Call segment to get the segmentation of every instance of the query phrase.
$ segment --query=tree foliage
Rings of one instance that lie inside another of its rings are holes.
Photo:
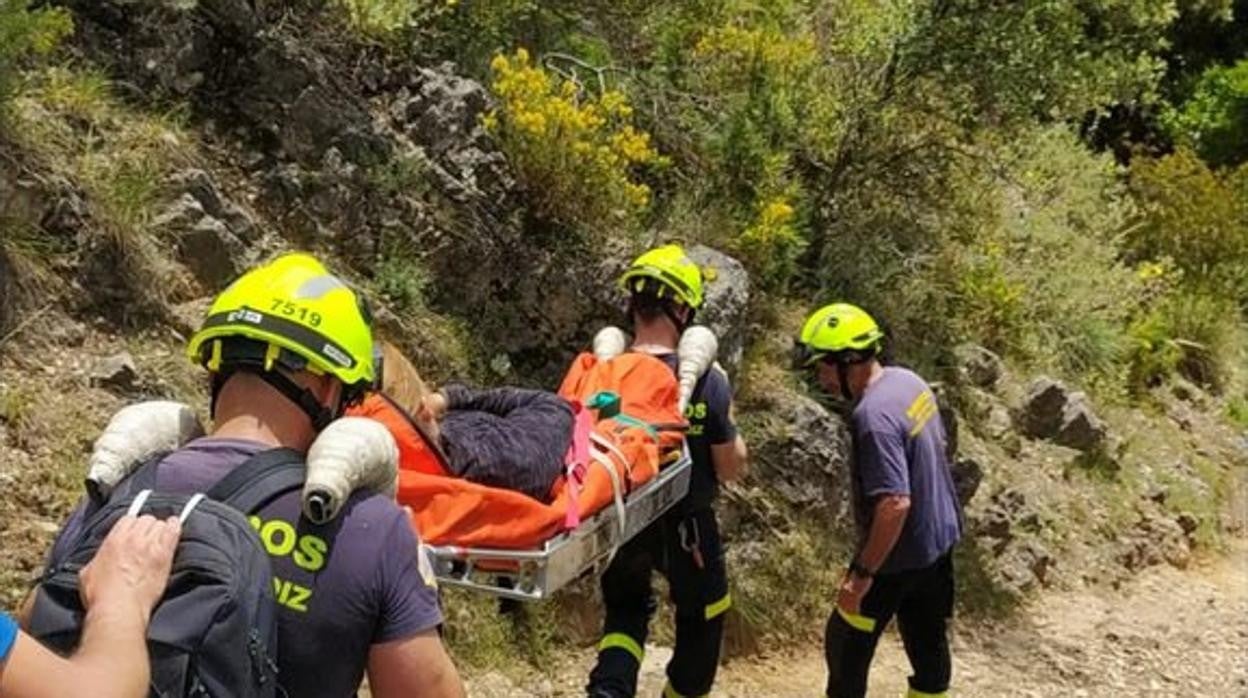
[[[990,2],[986,0],[716,0],[510,1],[502,3],[460,3],[434,23],[445,36],[474,33],[446,44],[443,55],[474,66],[485,47],[527,46],[544,59],[573,60],[565,74],[579,80],[601,72],[634,109],[629,117],[671,167],[646,181],[652,204],[646,218],[660,236],[693,239],[725,248],[744,259],[768,299],[814,303],[837,297],[861,302],[888,319],[899,353],[922,365],[940,365],[944,348],[966,340],[984,343],[1018,360],[1117,388],[1142,382],[1135,377],[1184,370],[1190,351],[1177,358],[1140,347],[1187,346],[1183,335],[1211,337],[1241,321],[1233,315],[1216,328],[1208,293],[1242,294],[1237,188],[1245,178],[1208,169],[1192,152],[1215,164],[1238,162],[1242,124],[1236,65],[1248,48],[1236,44],[1244,0],[1121,0]],[[1151,124],[1160,113],[1176,139],[1192,145],[1165,159],[1144,158],[1128,171],[1079,137],[1125,113]],[[526,155],[512,155],[530,191],[554,191],[548,183],[586,178],[560,147],[533,140]],[[1179,308],[1198,308],[1205,321],[1182,327],[1168,317]],[[525,123],[512,118],[511,153]],[[560,192],[547,205],[577,194]]]
[[[1206,162],[1215,165],[1235,165],[1248,161],[1248,57],[1231,66],[1215,66],[1205,71],[1198,81],[1191,97],[1181,105],[1166,112],[1164,120],[1173,138],[1195,149]]]

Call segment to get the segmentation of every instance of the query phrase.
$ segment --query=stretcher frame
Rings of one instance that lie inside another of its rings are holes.
[[[624,521],[621,527],[619,509],[610,504],[572,530],[556,535],[538,549],[513,550],[452,546],[424,546],[439,583],[521,601],[541,601],[587,573],[600,574],[607,566],[620,546],[638,534],[686,496],[690,485],[692,462],[686,446],[677,461],[665,467],[651,480],[639,487],[623,501]]]

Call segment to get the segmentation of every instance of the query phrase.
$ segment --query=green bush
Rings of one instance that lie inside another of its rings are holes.
[[[63,8],[43,8],[31,10],[29,0],[0,0],[0,106],[7,102],[16,86],[17,68],[20,61],[24,56],[45,54],[53,50],[60,40],[72,32],[73,26],[69,13]]]
[[[365,36],[382,37],[408,27],[412,21],[412,17],[415,10],[415,3],[411,0],[335,0],[344,12],[351,27]]]
[[[1236,425],[1243,429],[1248,430],[1248,395],[1236,397],[1229,401],[1227,408],[1227,416]]]
[[[1163,115],[1163,120],[1172,138],[1193,148],[1208,162],[1215,165],[1231,165],[1245,162],[1248,158],[1248,57],[1230,66],[1217,65],[1206,70],[1198,81],[1191,97],[1179,107],[1167,110]]]
[[[1248,166],[1233,173],[1214,172],[1191,150],[1180,148],[1175,153],[1159,159],[1139,158],[1132,164],[1130,175],[1131,188],[1141,208],[1142,218],[1128,237],[1129,253],[1137,260],[1171,260],[1183,274],[1183,283],[1190,288],[1236,301],[1243,308],[1248,309],[1248,197]]]
[[[1179,374],[1216,392],[1222,392],[1232,380],[1236,360],[1240,322],[1236,307],[1231,301],[1211,295],[1180,288],[1161,300],[1132,324],[1131,335],[1135,343],[1130,359],[1131,387],[1137,392],[1159,384],[1172,374]]]

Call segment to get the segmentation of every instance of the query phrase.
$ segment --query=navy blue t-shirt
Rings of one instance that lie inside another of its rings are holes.
[[[353,494],[337,519],[327,527],[312,527],[301,517],[300,494],[296,490],[278,498],[249,518],[269,553],[273,569],[273,587],[279,614],[278,681],[290,696],[302,698],[343,698],[354,695],[366,670],[371,645],[405,639],[440,626],[443,620],[435,581],[405,512],[390,498],[365,492]],[[157,470],[157,491],[173,493],[205,492],[228,473],[268,447],[252,441],[207,437],[195,440],[163,459]],[[73,540],[83,523],[80,507],[62,530],[56,549]]]
[[[686,440],[693,461],[689,494],[682,504],[684,511],[689,512],[709,508],[717,495],[719,486],[712,459],[711,446],[724,444],[736,439],[737,431],[731,415],[732,391],[726,373],[716,364],[699,379],[685,412],[685,417],[690,425]],[[679,361],[676,354],[664,354],[656,356],[676,371]]]
[[[862,541],[869,531],[876,497],[889,494],[909,496],[912,503],[900,537],[879,572],[892,573],[926,567],[948,552],[961,535],[961,512],[946,454],[946,434],[935,397],[930,388],[919,376],[904,368],[886,367],[881,377],[869,387],[854,411],[851,419],[855,453],[853,475],[855,515]]]

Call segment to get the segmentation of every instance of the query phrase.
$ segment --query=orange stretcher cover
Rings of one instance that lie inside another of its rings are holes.
[[[378,419],[392,431],[400,448],[398,501],[412,510],[414,524],[424,542],[433,545],[511,549],[533,549],[566,529],[571,521],[594,514],[614,500],[613,479],[603,466],[593,463],[576,464],[572,471],[578,475],[559,477],[552,490],[553,499],[549,505],[512,490],[485,486],[448,475],[440,454],[399,407],[379,394],[356,409],[355,414]],[[593,432],[614,445],[616,453],[606,458],[628,492],[654,477],[668,455],[680,450],[684,421],[677,408],[678,386],[672,370],[660,360],[648,355],[628,353],[603,362],[587,353],[577,357],[558,392],[577,409],[601,390],[619,394],[622,418],[591,420]],[[661,428],[654,429],[639,425],[634,420]]]

